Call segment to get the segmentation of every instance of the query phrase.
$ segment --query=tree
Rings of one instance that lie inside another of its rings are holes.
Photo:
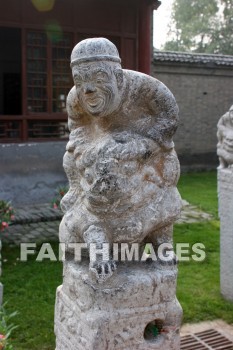
[[[169,39],[166,43],[163,49],[165,50],[186,51],[190,51],[204,53],[212,53],[233,54],[233,42],[232,38],[233,28],[233,11],[232,0],[175,0],[172,8],[171,21],[169,28]]]

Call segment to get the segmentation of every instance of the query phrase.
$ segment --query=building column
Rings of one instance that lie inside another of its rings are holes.
[[[146,74],[150,74],[151,68],[152,49],[151,38],[152,22],[151,24],[152,14],[153,10],[157,9],[161,2],[156,0],[140,0],[139,9],[139,61],[138,68],[139,66],[139,71]]]

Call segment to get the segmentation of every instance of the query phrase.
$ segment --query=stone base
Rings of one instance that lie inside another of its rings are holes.
[[[108,280],[103,284],[97,284],[94,277],[88,272],[88,261],[80,265],[70,262],[64,263],[64,281],[62,286],[58,287],[56,303],[55,316],[56,350],[149,350],[180,350],[179,330],[182,316],[182,310],[176,298],[176,279],[177,271],[175,267],[165,267],[155,263],[129,263],[120,265],[112,278]],[[158,328],[159,334],[155,335]]]
[[[229,168],[218,169],[218,190],[219,206],[220,228],[220,270],[221,292],[224,298],[228,300],[233,302],[233,240],[233,178],[233,167]]]

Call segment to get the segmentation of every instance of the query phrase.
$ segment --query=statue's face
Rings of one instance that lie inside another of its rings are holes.
[[[112,70],[111,63],[99,62],[93,63],[83,63],[73,67],[72,71],[77,93],[78,98],[80,103],[82,107],[89,115],[99,117],[103,117],[108,115],[118,108],[119,104],[119,92],[117,80],[115,75]]]

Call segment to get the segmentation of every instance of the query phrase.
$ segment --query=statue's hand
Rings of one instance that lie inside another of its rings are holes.
[[[103,283],[114,274],[112,273],[117,269],[116,262],[112,260],[108,260],[110,261],[91,261],[89,266],[91,273],[92,271],[95,275],[98,283]]]

